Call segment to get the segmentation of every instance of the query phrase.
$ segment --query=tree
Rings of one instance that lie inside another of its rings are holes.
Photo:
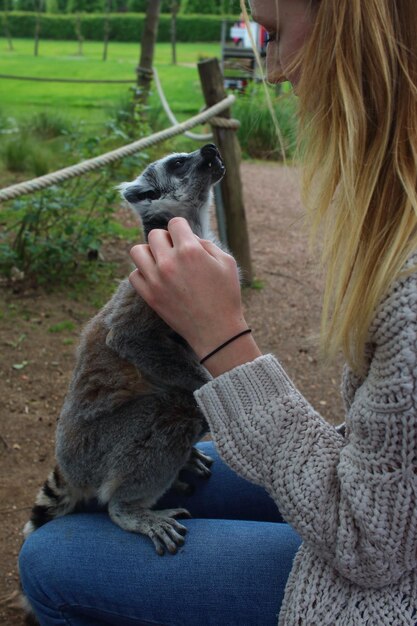
[[[103,55],[102,60],[105,61],[107,60],[107,56],[109,40],[110,36],[110,14],[112,10],[112,0],[107,0],[105,7],[105,17],[103,29],[104,33],[104,40]]]
[[[41,26],[41,14],[44,9],[44,0],[38,0],[36,10],[35,24],[34,43],[34,56],[38,56],[39,49],[39,45]]]
[[[7,37],[9,51],[14,51],[12,37],[8,21],[9,4],[9,0],[4,0],[2,9],[3,9],[2,21],[3,23],[3,28],[6,39]]]
[[[141,48],[139,64],[137,68],[137,85],[138,87],[136,99],[138,103],[144,105],[147,101],[152,80],[152,74],[154,51],[157,35],[159,20],[161,0],[148,0],[147,8],[143,31],[141,41]]]
[[[82,32],[81,16],[80,13],[77,13],[75,19],[75,30],[78,42],[78,54],[79,56],[83,56],[83,46],[84,38]]]

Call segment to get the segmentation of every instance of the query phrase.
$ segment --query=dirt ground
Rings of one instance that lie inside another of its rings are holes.
[[[0,625],[17,626],[23,623],[21,611],[15,607],[15,597],[18,586],[16,561],[21,541],[21,530],[28,517],[35,495],[53,464],[54,429],[72,369],[74,350],[81,327],[95,312],[94,306],[61,294],[47,295],[40,290],[14,293],[2,287],[0,291],[0,523]],[[341,421],[342,414],[339,394],[340,362],[326,368],[319,365],[314,338],[318,331],[322,282],[308,251],[299,199],[297,171],[273,164],[244,163],[242,167],[246,208],[250,234],[252,259],[259,288],[243,290],[247,319],[262,350],[275,353],[279,357],[295,383],[313,405],[325,418],[334,423]],[[119,262],[119,278],[127,273],[129,266],[126,243],[118,242],[117,247],[106,252]]]

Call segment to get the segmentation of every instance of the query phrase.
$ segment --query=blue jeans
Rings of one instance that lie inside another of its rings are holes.
[[[210,480],[190,478],[196,485],[195,493],[189,497],[168,493],[158,504],[158,508],[186,506],[194,518],[180,521],[188,527],[184,546],[174,555],[158,556],[151,541],[146,537],[129,533],[116,526],[105,512],[85,512],[69,515],[50,522],[31,535],[24,544],[19,561],[22,584],[42,626],[72,625],[76,626],[127,625],[191,626],[276,626],[285,586],[300,539],[293,529],[283,521],[273,501],[263,489],[248,482],[237,475],[221,461],[212,443],[200,443],[201,449],[215,459]]]

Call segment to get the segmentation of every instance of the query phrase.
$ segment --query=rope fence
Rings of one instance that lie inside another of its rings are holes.
[[[100,168],[132,155],[142,150],[180,134],[183,134],[196,126],[210,121],[210,125],[236,130],[239,124],[237,120],[217,116],[231,106],[237,98],[233,95],[229,95],[219,102],[185,121],[126,145],[122,147],[93,158],[37,178],[10,186],[0,190],[0,202],[18,198],[23,195],[33,193],[62,182]]]

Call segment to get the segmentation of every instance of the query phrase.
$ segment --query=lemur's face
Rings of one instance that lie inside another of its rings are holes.
[[[154,225],[157,219],[160,215],[161,227],[166,215],[175,216],[182,216],[188,219],[192,225],[201,221],[200,211],[205,209],[209,199],[211,189],[214,184],[221,180],[225,172],[225,168],[219,152],[214,144],[208,144],[191,153],[176,153],[163,158],[149,165],[137,179],[128,183],[122,183],[119,188],[123,197],[141,217],[143,222],[148,222],[151,218]]]

